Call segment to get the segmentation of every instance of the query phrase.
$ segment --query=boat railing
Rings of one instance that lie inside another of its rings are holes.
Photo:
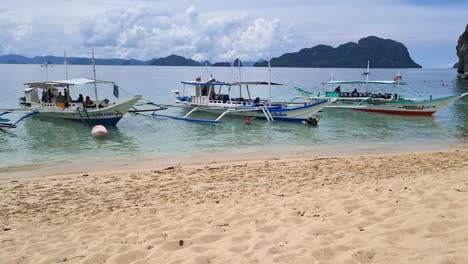
[[[223,102],[222,100],[209,100],[209,103],[212,104],[226,105],[243,106],[252,106],[254,105],[250,102],[244,101],[227,101]]]
[[[209,100],[208,96],[191,96],[191,102],[197,104],[208,104]]]
[[[42,103],[39,105],[43,108],[51,108],[60,107],[56,104],[58,103]],[[68,106],[68,108],[74,108],[83,107],[83,103],[79,102],[70,102]]]

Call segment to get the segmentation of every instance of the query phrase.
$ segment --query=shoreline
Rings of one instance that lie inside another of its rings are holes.
[[[43,163],[13,166],[0,167],[0,182],[18,178],[43,177],[43,176],[77,174],[82,173],[111,171],[116,172],[138,171],[171,166],[193,166],[217,163],[250,162],[260,162],[266,160],[292,160],[316,158],[350,157],[359,156],[386,155],[416,153],[424,153],[440,151],[444,152],[456,150],[464,151],[468,150],[468,142],[446,144],[442,143],[429,145],[421,144],[404,145],[398,144],[347,145],[335,145],[331,146],[320,145],[312,147],[310,146],[283,146],[291,150],[285,150],[280,146],[266,147],[266,146],[239,151],[226,151],[213,153],[199,152],[170,154],[150,157],[134,157],[110,159],[105,159],[97,161],[93,160],[82,160],[67,162],[62,164],[50,163]]]

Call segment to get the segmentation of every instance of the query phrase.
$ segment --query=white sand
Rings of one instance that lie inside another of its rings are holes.
[[[468,263],[468,151],[450,151],[444,152],[288,160],[223,163],[177,167],[173,169],[148,169],[137,171],[92,172],[81,174],[11,179],[0,181],[0,263],[439,263]]]

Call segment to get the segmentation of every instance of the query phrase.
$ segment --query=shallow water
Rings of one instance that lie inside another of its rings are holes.
[[[220,126],[185,122],[142,115],[126,115],[117,126],[109,129],[109,136],[102,140],[92,139],[90,126],[68,121],[46,121],[35,118],[25,119],[17,129],[0,130],[0,167],[41,163],[138,157],[148,158],[170,154],[203,152],[216,154],[223,152],[262,151],[267,147],[279,151],[297,148],[313,150],[314,146],[338,146],[350,149],[356,145],[365,145],[454,144],[468,141],[468,98],[465,97],[441,110],[432,117],[409,117],[331,109],[322,113],[319,127],[311,127],[306,125],[280,122],[270,123],[257,119],[248,127],[241,118],[227,117]],[[234,68],[103,66],[97,66],[98,79],[113,80],[121,87],[121,100],[133,94],[141,94],[147,99],[160,103],[174,103],[170,90],[181,89],[180,80],[191,80],[200,75],[204,79],[211,74],[219,80],[234,81],[239,80],[239,71]],[[309,89],[320,88],[320,83],[328,80],[332,74],[337,79],[357,79],[364,70],[360,69],[310,69],[272,68],[272,81],[283,83],[288,87],[274,88],[272,93],[275,101],[289,101],[298,95],[290,88],[297,86]],[[401,71],[404,81],[412,84],[403,93],[408,97],[439,97],[468,91],[468,84],[457,80],[455,69],[408,69]],[[0,65],[2,84],[0,88],[0,108],[15,107],[21,94],[23,82],[40,81],[45,79],[44,69],[37,65]],[[242,80],[268,80],[268,71],[263,68],[242,68]],[[92,73],[90,66],[69,66],[70,78],[91,77]],[[371,79],[392,79],[398,71],[392,69],[377,69],[372,71]],[[49,79],[64,79],[64,67],[55,64],[49,71]],[[79,94],[90,95],[94,93],[92,86],[71,91],[73,98]],[[113,98],[111,86],[99,90],[100,97]],[[255,95],[266,97],[269,91],[264,87],[254,91]],[[179,115],[185,113],[183,109],[170,109],[166,114]],[[199,114],[193,117],[216,118],[212,115]],[[19,115],[9,114],[10,119],[15,120]]]

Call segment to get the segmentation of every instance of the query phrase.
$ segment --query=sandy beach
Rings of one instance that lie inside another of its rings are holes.
[[[437,152],[292,159],[276,159],[252,161],[214,162],[209,164],[146,168],[139,170],[90,171],[63,175],[9,178],[0,181],[0,263],[239,263],[468,263],[468,152],[464,150],[437,151]]]

